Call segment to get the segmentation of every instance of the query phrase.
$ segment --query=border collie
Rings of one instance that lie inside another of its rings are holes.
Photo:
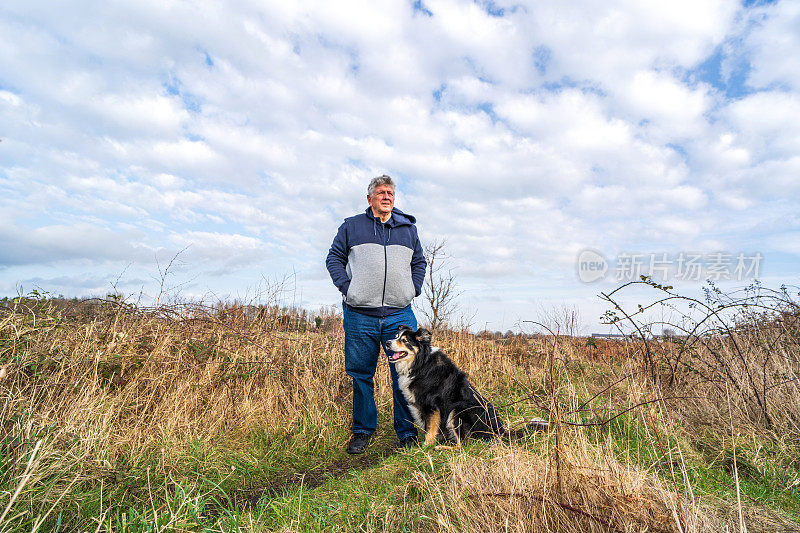
[[[431,346],[431,333],[422,327],[416,331],[407,326],[400,326],[396,337],[387,344],[394,353],[388,359],[394,364],[398,375],[399,386],[403,393],[418,426],[425,429],[425,445],[433,444],[440,438],[460,444],[464,438],[473,437],[487,440],[498,437],[518,438],[517,432],[510,434],[505,430],[495,407],[471,385],[465,372],[461,371],[450,358],[437,347]],[[546,420],[536,419],[528,424],[534,423],[538,429],[547,428]]]

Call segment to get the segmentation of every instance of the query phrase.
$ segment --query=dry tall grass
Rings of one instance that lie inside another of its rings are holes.
[[[279,420],[282,429],[293,428],[301,414],[317,421],[344,413],[335,396],[346,394],[335,355],[341,342],[337,335],[309,332],[301,335],[279,331],[258,321],[244,328],[235,321],[211,319],[203,316],[167,317],[146,313],[110,312],[85,323],[67,322],[54,318],[35,318],[18,312],[5,317],[3,331],[14,336],[3,386],[8,393],[3,418],[10,419],[13,413],[28,413],[27,423],[43,427],[55,426],[66,434],[91,435],[91,446],[100,458],[113,463],[122,448],[147,454],[157,442],[169,459],[175,445],[196,441],[207,442],[223,433],[242,432]]]
[[[109,529],[109,499],[97,501],[97,491],[143,505],[151,517],[168,517],[154,528],[200,529],[199,518],[188,511],[204,497],[197,478],[188,477],[186,462],[192,448],[249,461],[255,436],[278,454],[310,449],[323,456],[340,453],[349,429],[351,390],[342,362],[343,334],[334,312],[321,315],[317,321],[277,307],[254,310],[235,305],[210,308],[194,305],[139,309],[107,301],[79,313],[46,301],[20,300],[0,311],[0,390],[4,495],[0,531],[41,528],[42,521],[62,513],[72,529]],[[533,415],[550,417],[554,430],[514,445],[496,443],[485,452],[457,451],[440,474],[413,471],[398,488],[398,495],[420,490],[425,497],[414,505],[388,499],[376,513],[396,518],[385,527],[405,523],[409,513],[422,513],[432,520],[416,522],[416,529],[426,531],[701,531],[721,525],[725,514],[713,510],[687,486],[682,453],[674,437],[677,423],[663,402],[650,403],[655,389],[641,375],[636,346],[607,341],[591,346],[577,338],[482,339],[466,332],[447,331],[435,341],[473,378],[474,385],[494,398],[512,426]],[[652,435],[626,457],[615,451],[606,420],[638,404],[644,404],[630,412]],[[388,367],[382,363],[376,376],[377,397],[384,417],[390,406]],[[250,508],[237,528],[259,530],[257,514]],[[219,472],[217,479],[237,480],[232,472]],[[691,402],[680,405],[684,411],[699,407]],[[643,467],[641,456],[653,459]]]
[[[689,524],[678,506],[675,495],[646,473],[622,466],[606,451],[579,438],[568,442],[562,453],[563,468],[560,481],[548,456],[514,447],[499,449],[494,457],[486,458],[464,455],[454,458],[450,464],[451,476],[443,483],[420,474],[418,480],[432,496],[432,501],[443,503],[437,510],[436,519],[442,530],[449,531],[523,532],[538,531],[580,532],[585,531],[677,531],[682,527],[684,531],[702,530],[701,520],[706,518],[705,514],[698,515],[695,505]]]
[[[681,343],[668,346],[662,356],[675,371],[668,374],[665,386],[672,391],[691,391],[696,398],[686,413],[698,425],[722,427],[732,416],[737,426],[756,432],[765,430],[800,440],[800,313],[791,313],[778,320],[772,318],[764,321],[753,319],[723,334],[718,333],[689,339]]]
[[[653,379],[669,393],[686,396],[684,415],[695,424],[720,429],[732,422],[737,426],[756,432],[766,431],[800,440],[800,291],[784,286],[777,290],[766,289],[757,282],[743,289],[725,293],[710,282],[703,299],[681,296],[671,287],[659,285],[645,277],[641,282],[627,283],[604,297],[618,310],[609,315],[611,323],[620,325],[639,339],[636,347],[640,360]],[[655,292],[647,305],[626,311],[616,301],[616,293],[633,286],[651,286]],[[668,311],[670,319],[657,321],[648,318],[646,310],[659,307]],[[648,337],[664,326],[672,332],[665,343],[648,341]]]

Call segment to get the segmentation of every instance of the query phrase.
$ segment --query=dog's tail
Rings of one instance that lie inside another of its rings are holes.
[[[526,423],[520,428],[513,430],[505,430],[502,435],[501,438],[509,443],[524,438],[530,431],[545,431],[549,429],[550,425],[549,421],[541,418],[533,418],[524,422]]]

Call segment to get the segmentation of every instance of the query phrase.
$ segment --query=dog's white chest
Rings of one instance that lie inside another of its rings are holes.
[[[409,368],[405,365],[396,368],[398,375],[398,385],[404,396],[408,404],[411,413],[416,424],[421,427],[424,427],[420,413],[416,403],[416,399],[410,388],[411,378],[409,375]]]

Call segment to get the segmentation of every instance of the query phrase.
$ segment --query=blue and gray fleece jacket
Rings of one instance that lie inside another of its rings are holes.
[[[372,214],[369,206],[364,213],[345,219],[333,241],[326,260],[326,265],[333,282],[343,295],[345,304],[355,311],[372,316],[384,317],[410,305],[412,299],[420,294],[427,265],[418,236],[414,217],[394,208],[388,221],[384,224]]]

